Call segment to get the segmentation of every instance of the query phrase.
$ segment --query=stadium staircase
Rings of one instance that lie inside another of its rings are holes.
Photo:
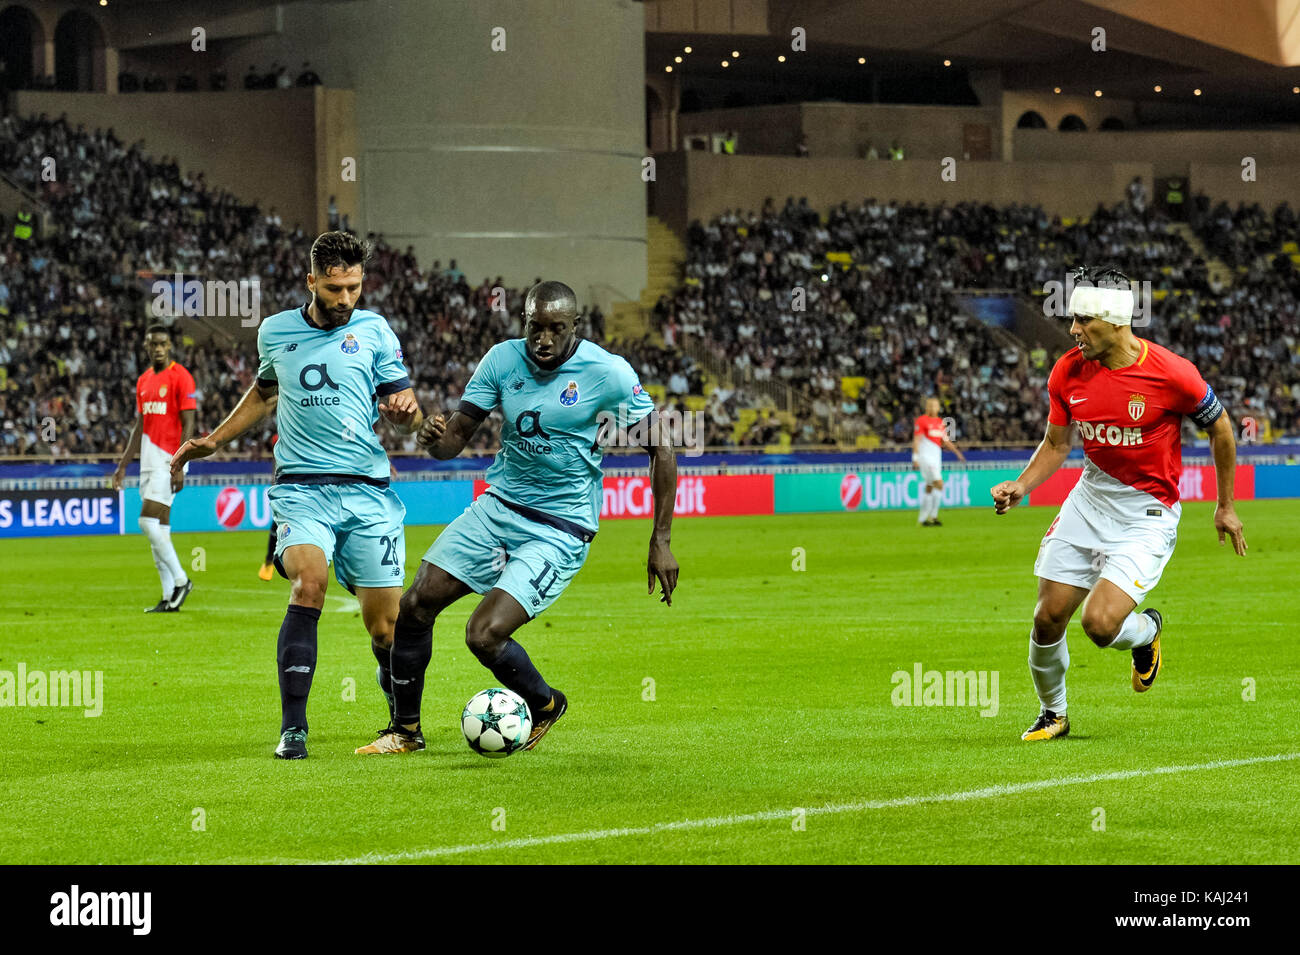
[[[658,345],[663,345],[662,337],[658,330],[651,327],[650,314],[661,295],[672,295],[680,283],[681,272],[686,256],[685,245],[662,220],[655,216],[647,216],[647,283],[641,292],[639,301],[623,301],[614,303],[607,327],[607,336],[611,339],[639,340],[649,337]]]
[[[1202,241],[1189,224],[1181,222],[1176,222],[1169,225],[1168,230],[1180,236],[1192,249],[1195,255],[1203,259],[1207,266],[1207,278],[1211,281],[1217,281],[1223,288],[1229,288],[1234,284],[1237,273],[1233,268],[1218,258],[1212,256]]]

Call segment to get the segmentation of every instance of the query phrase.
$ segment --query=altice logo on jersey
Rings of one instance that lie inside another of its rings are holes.
[[[1104,281],[1097,283],[1087,280],[1076,280],[1070,271],[1061,282],[1053,280],[1045,282],[1042,287],[1044,298],[1042,308],[1044,315],[1050,318],[1064,318],[1068,316],[1068,307],[1071,294],[1077,286],[1105,288],[1124,288],[1122,284],[1109,283]],[[1133,293],[1134,301],[1131,326],[1135,328],[1150,326],[1152,313],[1152,283],[1148,280],[1139,281],[1131,280],[1128,284],[1128,289]]]
[[[151,317],[173,319],[180,317],[241,317],[240,327],[256,327],[260,321],[260,278],[255,278],[226,281],[187,279],[180,273],[176,273],[172,279],[158,279],[153,282],[151,288],[154,298],[150,308]]]
[[[700,456],[704,451],[705,431],[705,413],[701,411],[679,411],[673,407],[658,411],[656,416],[661,428],[661,435],[666,435],[672,447],[685,449],[683,453],[688,457]],[[649,437],[648,415],[629,427],[623,429],[619,424],[632,416],[625,404],[620,404],[617,412],[600,412],[597,416],[597,442],[603,447],[646,447]]]
[[[56,892],[51,895],[50,924],[54,926],[126,926],[132,928],[132,933],[138,936],[151,934],[152,893],[147,891],[113,892],[83,892],[78,884],[73,884],[68,892]]]
[[[25,662],[18,662],[16,672],[0,668],[0,707],[82,707],[86,718],[100,717],[103,710],[103,671],[56,670],[47,672],[39,670],[29,671]]]

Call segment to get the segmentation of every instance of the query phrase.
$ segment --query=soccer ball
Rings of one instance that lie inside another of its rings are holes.
[[[532,728],[531,714],[525,701],[511,690],[500,688],[490,688],[477,693],[463,709],[461,726],[469,747],[480,755],[491,758],[502,758],[510,755],[526,744]]]

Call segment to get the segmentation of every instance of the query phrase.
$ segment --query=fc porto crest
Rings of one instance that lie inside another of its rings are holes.
[[[351,355],[357,353],[360,348],[360,344],[353,334],[349,332],[345,334],[345,338],[341,344],[341,351],[345,354]]]
[[[1128,411],[1131,417],[1135,421],[1139,421],[1142,417],[1144,413],[1146,400],[1144,396],[1140,394],[1131,394],[1129,398]]]
[[[567,407],[575,405],[579,398],[578,386],[575,380],[570,380],[565,389],[561,392],[559,400],[562,405]]]

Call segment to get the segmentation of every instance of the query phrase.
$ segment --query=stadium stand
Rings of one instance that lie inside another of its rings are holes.
[[[1055,356],[997,335],[961,307],[961,291],[1007,289],[1031,300],[1078,262],[1115,264],[1135,279],[1150,280],[1155,314],[1144,334],[1195,359],[1236,414],[1256,414],[1279,433],[1300,434],[1297,334],[1296,218],[1290,208],[1213,207],[1197,196],[1194,239],[1233,268],[1231,285],[1215,282],[1200,251],[1166,218],[1129,200],[1075,222],[1029,206],[899,204],[868,199],[819,212],[800,199],[691,224],[682,284],[653,309],[654,338],[614,341],[664,407],[704,412],[708,446],[875,445],[909,440],[911,417],[926,394],[941,394],[961,441],[1035,443],[1045,424],[1045,377]],[[180,170],[173,159],[152,160],[139,142],[128,147],[110,129],[93,131],[43,116],[0,119],[0,172],[43,198],[59,228],[50,236],[20,240],[7,231],[0,249],[0,440],[5,454],[109,454],[120,449],[132,424],[131,384],[138,373],[149,276],[208,273],[261,279],[263,315],[301,304],[306,232]],[[418,395],[427,408],[452,408],[476,361],[494,342],[517,334],[523,289],[506,289],[506,314],[489,307],[500,278],[472,286],[454,265],[421,270],[414,257],[375,237],[364,302],[388,316],[416,373]],[[233,406],[256,372],[248,342],[190,340],[175,353],[193,372],[200,388],[200,428],[209,429]],[[44,156],[70,172],[54,183],[41,180]],[[600,338],[604,317],[583,311],[582,331]],[[496,420],[475,438],[481,451],[497,447]],[[41,440],[42,421],[66,422],[52,444]],[[731,374],[712,374],[698,359],[701,348]],[[771,401],[771,382],[789,389],[789,408]],[[395,450],[415,450],[414,439],[384,435]],[[242,443],[256,450],[269,441],[269,426]]]

